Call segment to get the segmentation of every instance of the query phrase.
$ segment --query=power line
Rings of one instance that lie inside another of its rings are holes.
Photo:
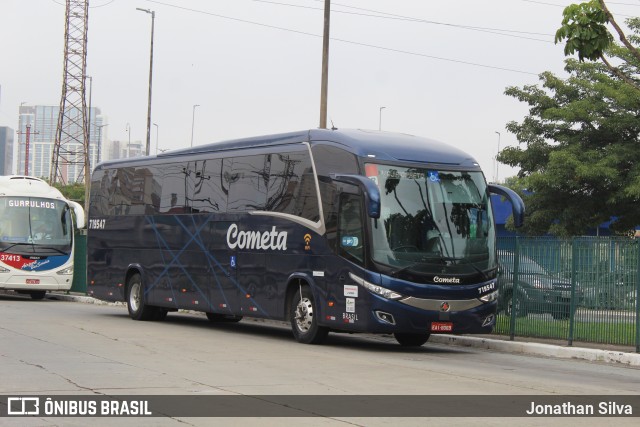
[[[553,37],[551,34],[494,28],[455,24],[435,21],[402,15],[395,14],[369,9],[341,4],[337,3],[333,3],[333,5],[364,11],[369,13],[350,12],[339,10],[332,10],[332,13],[337,13],[382,19],[386,19],[445,26],[473,31],[483,32],[495,34],[503,36],[530,40],[549,43],[553,43],[552,41],[520,36],[515,34],[520,34],[539,35]],[[268,0],[249,0],[251,1],[276,5],[314,10],[323,10],[322,8],[299,5]],[[313,0],[316,1],[324,1],[322,0]]]
[[[430,55],[398,49],[379,46],[371,44],[336,38],[331,37],[331,40],[344,43],[366,47],[392,52],[405,54],[439,60],[449,62],[480,67],[484,68],[530,75],[539,75],[537,73],[496,66],[477,63],[472,62],[447,58]],[[323,36],[307,32],[243,19],[223,15],[196,9],[171,4],[156,0],[146,0],[146,1],[164,6],[200,14],[263,27],[303,35],[319,38]]]

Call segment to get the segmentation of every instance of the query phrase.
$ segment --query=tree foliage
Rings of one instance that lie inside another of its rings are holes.
[[[524,232],[531,234],[579,235],[614,216],[619,219],[612,226],[621,233],[640,223],[640,91],[620,78],[601,62],[584,62],[568,58],[565,68],[570,77],[562,79],[547,71],[540,75],[541,84],[507,88],[505,93],[529,105],[529,115],[521,122],[508,122],[507,129],[515,135],[520,143],[518,147],[509,147],[502,150],[497,159],[503,163],[520,168],[517,184],[521,190],[526,189],[527,218]],[[608,54],[625,62],[625,71],[632,74],[639,72],[640,62],[623,47],[609,47]],[[630,20],[629,25],[637,36],[640,20]]]
[[[564,9],[562,24],[556,33],[555,38],[556,43],[566,40],[564,52],[566,56],[577,54],[581,62],[585,60],[600,61],[615,75],[636,89],[640,91],[640,83],[637,77],[637,69],[629,68],[627,64],[629,60],[640,61],[640,51],[637,47],[638,43],[637,33],[629,37],[623,31],[608,8],[604,0],[592,0],[578,4],[572,4]],[[613,43],[614,39],[606,25],[612,26],[622,45],[624,53]],[[623,65],[614,65],[611,59],[617,57]],[[631,19],[626,22],[633,29],[636,19]]]
[[[570,5],[564,10],[562,24],[561,28],[557,30],[555,37],[556,44],[557,43],[566,39],[564,53],[568,56],[577,53],[581,62],[583,59],[598,60],[603,54],[605,49],[612,43],[613,38],[605,26],[609,20],[607,14],[602,8],[599,0],[592,0],[584,3]]]
[[[72,184],[64,185],[58,183],[53,186],[58,189],[67,199],[75,201],[84,206],[85,202],[85,187],[83,183],[76,183]]]

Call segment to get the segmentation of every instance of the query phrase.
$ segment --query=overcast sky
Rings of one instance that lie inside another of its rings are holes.
[[[102,130],[110,140],[127,140],[126,124],[130,124],[132,141],[146,139],[149,51],[151,17],[135,7],[155,10],[155,24],[152,123],[151,146],[155,153],[156,138],[161,149],[189,147],[191,140],[193,105],[199,104],[195,111],[194,145],[236,138],[319,127],[323,10],[324,0],[91,0],[89,9],[87,74],[93,77],[92,105],[101,109],[109,125]],[[489,181],[496,176],[494,157],[499,146],[516,145],[516,137],[504,129],[509,120],[521,121],[527,113],[527,106],[503,94],[506,87],[539,83],[538,74],[547,70],[564,77],[562,46],[553,44],[553,36],[561,21],[563,9],[571,0],[341,0],[332,2],[328,103],[328,117],[337,128],[382,129],[434,138],[467,151],[481,164]],[[63,0],[1,0],[0,125],[18,129],[18,105],[59,105],[62,83],[65,9]],[[640,12],[640,2],[632,0],[607,3],[620,20]],[[516,171],[502,165],[498,171],[500,180]]]

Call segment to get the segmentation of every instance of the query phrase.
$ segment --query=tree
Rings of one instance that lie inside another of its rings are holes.
[[[85,199],[85,185],[82,183],[77,183],[65,185],[58,183],[53,186],[58,189],[67,199],[75,201],[79,203],[84,207]]]
[[[531,234],[579,235],[614,216],[619,219],[611,226],[622,233],[640,223],[640,90],[613,71],[605,63],[567,59],[565,69],[570,76],[564,80],[548,72],[540,74],[541,86],[508,87],[504,93],[530,105],[529,114],[521,123],[509,122],[506,129],[516,135],[521,146],[504,148],[497,159],[502,162],[520,168],[518,185],[528,190],[525,200],[528,212],[524,232]],[[625,75],[637,75],[640,68],[640,61],[624,47],[612,45],[607,48],[607,55],[622,63]],[[639,42],[640,19],[632,19],[627,22],[634,34],[630,39],[636,46]]]
[[[555,38],[556,43],[566,40],[564,52],[566,56],[577,53],[580,61],[589,60],[601,60],[610,71],[630,85],[640,90],[640,84],[627,67],[613,65],[607,56],[616,56],[614,52],[625,62],[629,59],[640,61],[640,51],[632,44],[637,42],[637,36],[628,38],[623,31],[608,8],[604,0],[591,0],[591,1],[578,4],[573,4],[564,9],[563,14],[562,26],[557,30]],[[621,52],[619,47],[613,44],[613,37],[607,29],[606,24],[610,24],[614,29],[627,53]]]

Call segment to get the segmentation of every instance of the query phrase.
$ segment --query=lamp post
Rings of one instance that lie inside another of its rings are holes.
[[[158,124],[154,123],[153,124],[156,128],[156,156],[158,153],[158,142],[159,128]]]
[[[151,31],[150,54],[149,79],[148,100],[147,130],[146,139],[146,155],[148,156],[150,152],[150,140],[151,118],[151,111],[152,89],[152,85],[153,55],[154,33],[154,29],[155,11],[150,10],[148,9],[136,8],[136,10],[141,11],[147,13],[151,15]]]
[[[386,107],[383,106],[379,108],[379,130],[381,130],[381,124],[382,110],[386,108]]]
[[[195,118],[195,111],[196,107],[201,106],[198,104],[194,105],[193,106],[192,119],[192,123],[191,142],[191,147],[193,147],[194,128]]]
[[[501,135],[500,132],[496,131],[495,132],[498,136],[498,142],[497,153],[495,159],[495,168],[496,166],[495,173],[495,182],[498,183],[499,179],[499,163],[497,157],[500,151],[500,139]]]

